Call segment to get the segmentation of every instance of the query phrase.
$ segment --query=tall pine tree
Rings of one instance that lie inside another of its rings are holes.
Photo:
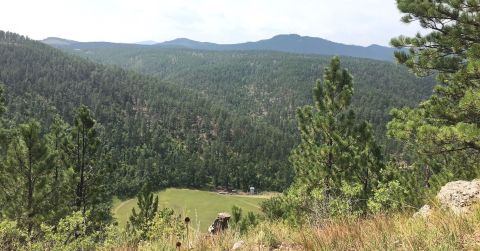
[[[75,204],[78,210],[85,214],[86,210],[91,206],[89,199],[90,187],[97,185],[92,182],[92,180],[98,167],[96,160],[98,153],[97,149],[99,142],[97,133],[96,122],[91,114],[90,110],[85,106],[82,105],[77,111],[72,132],[73,144],[73,157],[75,165],[75,173],[77,177],[76,192]]]
[[[18,129],[12,132],[12,138],[8,146],[6,160],[2,166],[1,173],[1,183],[3,187],[2,196],[3,206],[2,211],[7,217],[16,219],[31,233],[34,228],[39,226],[49,212],[52,192],[49,178],[52,172],[51,166],[52,162],[52,157],[41,134],[41,128],[39,122],[32,120],[27,123],[20,125]]]
[[[86,106],[83,105],[78,108],[71,134],[73,145],[70,154],[74,169],[75,183],[75,199],[74,203],[76,210],[81,212],[85,216],[87,211],[90,211],[91,221],[100,226],[105,223],[111,220],[110,210],[111,204],[111,187],[108,179],[113,176],[112,171],[114,167],[110,151],[100,144],[100,139],[99,126],[90,111]]]
[[[53,225],[70,213],[72,209],[71,203],[75,195],[74,183],[74,177],[73,162],[70,155],[73,146],[71,136],[69,132],[70,126],[58,116],[54,118],[54,120],[50,127],[50,130],[46,136],[47,146],[53,157],[51,164],[52,171],[50,182],[52,189],[52,199],[50,203],[52,209],[49,223]]]
[[[325,69],[323,81],[318,80],[314,92],[315,105],[302,107],[297,111],[298,125],[301,136],[301,143],[294,149],[290,158],[295,169],[296,179],[294,187],[299,187],[307,198],[305,208],[310,208],[309,201],[313,202],[319,199],[324,202],[334,201],[346,197],[348,206],[351,210],[358,210],[364,214],[367,210],[367,200],[371,196],[382,165],[382,159],[381,152],[374,139],[371,126],[365,122],[356,125],[354,112],[349,108],[353,92],[353,82],[352,77],[347,70],[341,69],[339,60],[336,56],[331,62],[329,67]],[[310,200],[312,195],[318,197]]]
[[[409,48],[396,52],[397,60],[408,67],[419,76],[437,75],[438,84],[435,88],[432,96],[414,108],[396,109],[392,111],[393,119],[388,125],[390,135],[406,144],[409,153],[404,159],[413,162],[411,166],[417,174],[419,182],[426,188],[432,187],[437,188],[449,180],[464,179],[471,179],[480,175],[480,20],[480,2],[470,0],[438,0],[428,1],[406,0],[397,0],[398,9],[405,14],[402,20],[406,23],[418,21],[423,28],[428,29],[430,33],[423,35],[419,34],[414,37],[401,36],[392,40],[391,44],[398,48]]]

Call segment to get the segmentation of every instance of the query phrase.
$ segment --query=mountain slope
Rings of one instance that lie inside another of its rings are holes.
[[[0,80],[6,87],[9,114],[6,115],[13,121],[24,121],[35,116],[48,126],[57,113],[71,123],[74,111],[80,104],[88,105],[103,128],[103,146],[110,151],[112,160],[117,170],[115,184],[117,195],[128,195],[134,193],[145,183],[150,183],[154,189],[170,186],[195,187],[222,185],[240,188],[246,188],[251,185],[266,189],[280,190],[288,185],[292,175],[287,160],[289,149],[288,140],[278,130],[263,123],[258,123],[246,116],[242,116],[225,109],[220,105],[197,93],[159,80],[153,77],[144,76],[115,67],[103,66],[78,57],[67,55],[61,51],[12,33],[0,32]]]
[[[205,42],[200,42],[184,38],[180,38],[160,43],[152,44],[143,44],[137,46],[150,46],[166,48],[183,48],[207,50],[222,51],[264,50],[305,54],[334,55],[374,59],[388,61],[393,61],[393,48],[376,45],[372,45],[367,47],[337,43],[320,38],[304,36],[293,34],[289,35],[278,35],[271,38],[254,42],[250,42],[234,44],[220,44]],[[73,42],[69,40],[65,43],[59,43],[58,40],[53,40],[48,38],[42,41],[53,46],[65,46],[78,49],[84,49],[96,47],[131,47],[135,45],[101,42],[89,42],[87,43]]]
[[[281,130],[285,135],[296,135],[295,109],[300,106],[311,103],[312,90],[316,80],[321,78],[323,69],[330,60],[330,56],[307,55],[262,51],[224,51],[220,52],[200,50],[150,47],[132,49],[124,47],[100,47],[80,50],[65,49],[70,52],[102,63],[116,65],[166,80],[190,89],[210,99],[221,103],[228,109],[270,124]],[[377,135],[384,144],[388,142],[385,135],[385,126],[389,118],[388,113],[391,108],[409,105],[414,105],[424,98],[430,95],[434,82],[430,79],[418,79],[404,68],[392,63],[374,60],[344,57],[342,63],[354,77],[354,89],[353,107],[360,118],[369,120],[374,125]]]

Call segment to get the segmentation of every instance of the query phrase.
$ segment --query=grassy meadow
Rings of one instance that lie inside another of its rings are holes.
[[[201,232],[206,232],[207,228],[213,221],[219,212],[230,212],[233,205],[242,208],[244,213],[250,212],[260,213],[260,203],[267,198],[263,196],[237,195],[222,195],[214,192],[195,190],[171,188],[155,193],[159,198],[159,206],[163,208],[167,207],[176,210],[174,211],[191,218],[193,223],[192,226]],[[137,198],[122,201],[118,199],[114,200],[112,211],[120,226],[124,227],[133,209],[137,204]]]

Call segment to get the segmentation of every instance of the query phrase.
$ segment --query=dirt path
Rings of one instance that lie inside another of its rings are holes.
[[[119,204],[114,210],[114,215],[118,215],[118,210],[121,208],[130,201],[134,199],[130,199],[125,201],[124,201]]]

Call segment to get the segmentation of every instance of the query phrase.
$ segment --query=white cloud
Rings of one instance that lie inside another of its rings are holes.
[[[0,29],[12,31],[38,40],[50,36],[55,36],[82,41],[99,41],[132,42],[147,40],[163,41],[180,37],[186,37],[197,40],[224,43],[232,43],[265,39],[277,34],[294,33],[325,38],[334,41],[352,44],[368,45],[373,43],[387,45],[390,38],[401,34],[412,35],[419,30],[419,26],[402,24],[399,20],[401,16],[396,8],[394,0],[230,0],[110,0],[0,0],[1,11],[0,20]]]

